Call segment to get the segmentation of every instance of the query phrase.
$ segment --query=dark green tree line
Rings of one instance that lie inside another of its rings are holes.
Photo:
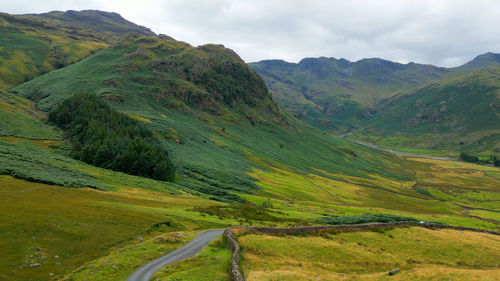
[[[151,131],[135,120],[114,110],[97,96],[88,94],[77,94],[56,106],[49,114],[49,121],[64,130],[65,134],[69,139],[71,144],[71,157],[95,166],[159,180],[170,181],[174,180],[175,170],[167,150],[160,145],[159,140],[154,137]]]

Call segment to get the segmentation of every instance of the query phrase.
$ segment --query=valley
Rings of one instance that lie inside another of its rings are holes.
[[[0,274],[0,280],[125,280],[142,265],[178,249],[206,230],[221,230],[233,227],[242,250],[240,267],[246,280],[421,280],[430,279],[495,280],[499,275],[500,240],[498,235],[459,230],[412,227],[290,235],[272,235],[239,231],[243,226],[291,227],[380,221],[384,219],[423,221],[500,232],[500,168],[452,160],[458,158],[459,146],[479,155],[499,154],[498,65],[488,54],[456,69],[413,64],[404,65],[371,58],[354,63],[332,59],[307,59],[295,66],[276,60],[247,64],[232,50],[217,44],[194,46],[129,22],[117,14],[90,10],[28,15],[0,15],[0,47]],[[231,249],[225,237],[217,237],[193,257],[166,265],[153,275],[153,280],[230,280]],[[333,68],[342,79],[328,80]],[[391,148],[430,157],[386,151]],[[400,273],[390,277],[386,273],[397,267]],[[380,148],[357,142],[376,143]],[[418,124],[412,124],[420,113]]]

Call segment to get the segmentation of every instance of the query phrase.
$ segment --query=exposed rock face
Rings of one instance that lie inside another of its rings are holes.
[[[392,276],[396,274],[400,273],[400,270],[396,268],[392,270],[387,274],[391,276]]]

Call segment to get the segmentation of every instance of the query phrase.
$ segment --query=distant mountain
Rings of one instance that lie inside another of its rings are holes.
[[[76,62],[90,55],[98,50],[106,47],[115,42],[125,33],[133,32],[148,35],[155,34],[150,30],[123,19],[119,14],[91,10],[81,11],[53,12],[42,14],[12,15],[0,12],[0,90],[6,89],[31,79],[39,75]]]
[[[402,64],[376,58],[361,60],[353,63],[347,60],[321,57],[322,58],[306,58],[297,63],[290,63],[278,60],[268,60],[248,64],[263,77],[276,100],[294,113],[297,117],[323,129],[337,129],[346,127],[352,122],[371,115],[377,104],[386,98],[390,97],[399,91],[412,88],[441,78],[447,75],[448,69],[433,66],[412,63]]]
[[[489,66],[500,65],[500,54],[488,52],[488,53],[483,54],[476,57],[471,61],[455,69],[461,71],[466,71],[473,70]]]
[[[377,58],[365,59],[353,62],[344,59],[326,58],[306,58],[297,63],[290,63],[279,60],[267,60],[248,64],[262,76],[276,100],[287,108],[299,118],[319,128],[338,131],[349,130],[354,122],[367,118],[373,115],[385,100],[404,91],[425,85],[438,80],[468,71],[488,66],[500,64],[500,54],[487,53],[460,67],[454,68],[446,68],[414,63],[402,64]]]

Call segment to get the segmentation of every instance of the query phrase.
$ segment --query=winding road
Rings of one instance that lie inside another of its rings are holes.
[[[166,265],[182,260],[192,257],[202,250],[207,244],[216,238],[223,234],[223,230],[210,230],[202,233],[196,237],[191,241],[180,248],[176,250],[154,260],[144,265],[138,269],[131,275],[129,277],[126,281],[149,281],[155,272],[159,270]]]

